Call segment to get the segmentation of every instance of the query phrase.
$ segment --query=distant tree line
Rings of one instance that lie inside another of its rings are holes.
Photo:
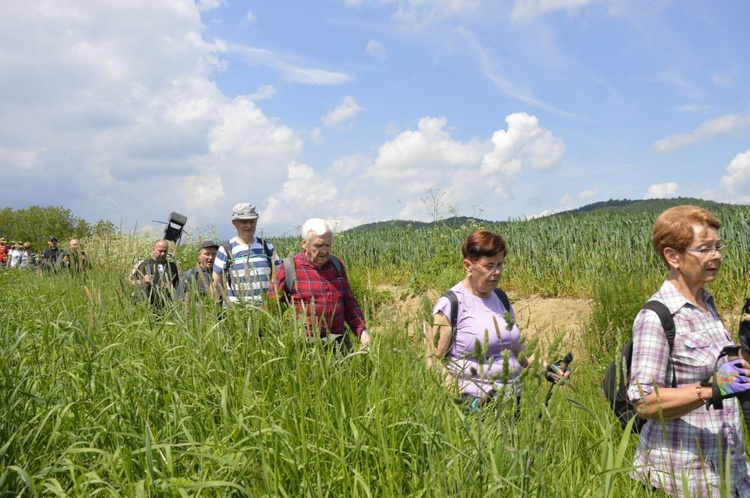
[[[74,216],[70,210],[59,206],[32,206],[26,209],[15,210],[8,207],[0,209],[0,236],[4,237],[7,241],[16,240],[23,242],[30,242],[34,248],[45,247],[49,237],[54,236],[58,238],[61,244],[67,239],[112,235],[117,231],[114,224],[107,220],[100,220],[92,224],[81,218]]]

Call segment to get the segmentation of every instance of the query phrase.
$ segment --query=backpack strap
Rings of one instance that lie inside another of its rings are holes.
[[[331,253],[330,258],[330,259],[334,266],[337,272],[339,277],[343,277],[342,263],[340,259],[336,256],[332,254]]]
[[[257,237],[256,240],[260,243],[261,243],[263,248],[263,252],[269,265],[269,268],[273,268],[272,256],[272,252],[269,247],[269,245],[266,239],[264,238]]]
[[[294,260],[294,255],[288,255],[283,261],[285,276],[285,289],[287,296],[291,297],[296,280],[296,266]],[[340,278],[343,276],[343,266],[341,260],[335,255],[331,254],[330,259]]]
[[[651,300],[644,304],[643,309],[649,310],[656,313],[660,320],[668,342],[669,350],[668,367],[671,367],[672,373],[672,383],[671,387],[677,387],[676,375],[672,355],[676,331],[672,313],[670,311],[661,301]]]
[[[231,286],[231,273],[228,271],[232,263],[233,258],[232,253],[231,244],[229,240],[223,242],[219,245],[223,248],[226,255],[226,259],[223,270],[224,276],[227,283],[227,286]]]
[[[296,267],[293,255],[290,255],[283,259],[283,264],[285,275],[285,290],[288,297],[291,298],[292,293],[296,278]]]

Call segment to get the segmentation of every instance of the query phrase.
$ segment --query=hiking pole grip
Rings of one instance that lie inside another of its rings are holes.
[[[558,364],[560,369],[563,374],[567,371],[568,367],[573,360],[573,356],[572,352],[568,352],[562,360],[560,360]],[[553,389],[557,383],[561,380],[565,380],[561,375],[558,380],[553,381],[550,387],[546,396],[545,403],[547,407],[552,395]],[[549,365],[547,368],[550,369]]]

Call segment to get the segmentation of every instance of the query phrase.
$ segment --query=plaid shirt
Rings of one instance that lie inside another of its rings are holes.
[[[641,432],[634,463],[633,477],[677,496],[683,496],[682,479],[686,480],[690,496],[720,496],[720,478],[725,472],[724,463],[729,455],[732,493],[742,497],[750,497],[750,472],[745,455],[740,409],[736,398],[724,400],[723,410],[699,408],[677,419],[665,421],[664,428],[659,420],[648,420]],[[662,301],[673,314],[676,332],[672,357],[678,387],[697,383],[711,376],[717,358],[723,347],[733,342],[718,316],[712,296],[703,289],[703,297],[709,312],[708,316],[684,298],[670,281],[666,281],[652,299]],[[645,396],[652,393],[656,385],[659,389],[671,387],[672,374],[668,367],[669,349],[667,339],[658,316],[652,311],[642,310],[636,317],[633,327],[633,355],[628,397],[634,401],[641,398],[641,389]]]
[[[345,269],[342,263],[342,274],[340,275],[330,260],[320,269],[310,263],[304,252],[294,256],[296,273],[295,284],[290,297],[300,314],[305,314],[308,319],[308,335],[312,335],[319,329],[321,338],[331,334],[345,334],[345,322],[359,338],[366,327],[363,315],[349,285]],[[283,264],[276,275],[275,282],[268,293],[269,297],[286,295],[286,272]]]

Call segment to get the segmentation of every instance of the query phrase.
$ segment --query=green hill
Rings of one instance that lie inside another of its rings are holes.
[[[575,209],[552,214],[548,217],[556,217],[589,213],[653,214],[659,213],[673,206],[688,204],[697,205],[712,210],[732,205],[712,201],[686,197],[665,199],[649,199],[645,200],[613,199],[593,203]],[[417,229],[431,227],[436,225],[447,226],[465,226],[472,223],[483,225],[505,223],[472,217],[456,216],[433,222],[426,222],[402,220],[391,220],[364,224],[347,230],[347,232],[360,232],[392,228],[404,228],[411,227]]]

